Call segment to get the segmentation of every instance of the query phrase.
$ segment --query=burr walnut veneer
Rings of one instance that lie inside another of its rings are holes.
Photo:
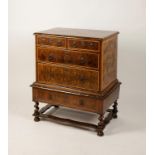
[[[107,31],[91,30],[78,29],[60,28],[56,28],[44,31],[35,33],[36,49],[36,81],[32,84],[33,96],[33,100],[35,103],[34,120],[38,121],[42,118],[49,118],[61,122],[68,123],[90,127],[96,129],[98,135],[101,136],[103,135],[103,130],[106,124],[113,118],[117,118],[117,101],[119,94],[120,83],[117,79],[117,38],[118,32]],[[47,114],[46,110],[52,107],[61,108],[61,106],[78,110],[96,113],[99,114],[99,122],[97,125],[84,122],[79,122],[74,120],[62,118]],[[47,104],[46,106],[39,110],[39,102],[43,102]],[[105,112],[109,112],[108,116],[104,119]],[[109,108],[113,103],[113,108],[109,110]]]

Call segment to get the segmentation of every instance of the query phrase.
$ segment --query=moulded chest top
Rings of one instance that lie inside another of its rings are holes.
[[[54,28],[50,29],[43,31],[33,33],[35,34],[47,34],[52,35],[67,36],[80,37],[93,38],[104,39],[110,37],[110,36],[118,34],[120,32],[115,31],[111,31],[95,30],[81,29],[65,28]]]

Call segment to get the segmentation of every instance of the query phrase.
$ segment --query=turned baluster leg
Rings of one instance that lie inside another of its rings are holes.
[[[104,127],[104,120],[103,119],[104,115],[100,115],[98,119],[99,121],[97,128],[97,135],[99,136],[103,136],[104,135],[103,131]]]
[[[37,122],[40,121],[39,114],[39,102],[35,102],[35,106],[34,104],[35,109],[33,115],[34,117],[35,115],[34,120],[35,121]]]
[[[113,118],[117,118],[117,114],[118,110],[117,105],[118,107],[117,99],[114,103],[113,108]]]

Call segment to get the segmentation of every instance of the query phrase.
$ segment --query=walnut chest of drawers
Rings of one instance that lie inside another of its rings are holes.
[[[117,79],[117,38],[118,32],[109,31],[91,30],[80,29],[58,28],[54,28],[44,31],[35,33],[36,59],[36,81],[32,85],[33,99],[34,103],[35,101],[34,120],[39,122],[40,118],[49,118],[61,122],[85,126],[94,128],[99,136],[103,136],[103,130],[107,123],[113,118],[117,118],[117,101],[119,94],[120,83]],[[98,120],[100,121],[97,125],[84,122],[79,122],[75,120],[67,119],[58,117],[51,115],[46,114],[46,110],[52,107],[56,108],[61,108],[61,106],[78,110],[95,113],[99,115]],[[47,103],[43,108],[39,109],[39,102]],[[109,112],[108,116],[104,119],[105,112]],[[112,104],[113,109],[109,109]]]

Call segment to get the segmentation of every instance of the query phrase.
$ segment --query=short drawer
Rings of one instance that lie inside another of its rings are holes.
[[[61,66],[54,64],[42,63],[38,63],[37,66],[37,81],[41,83],[52,84],[74,88],[79,88],[89,90],[93,90],[95,91],[99,89],[99,72],[94,70],[83,69],[79,68],[71,67]]]
[[[99,110],[100,103],[99,100],[93,99],[93,98],[78,96],[79,95],[75,95],[59,92],[54,91],[38,88],[33,88],[33,101],[43,102],[55,105],[60,105],[66,107],[75,108],[80,110],[94,112],[98,112]]]
[[[82,52],[78,51],[70,51],[61,49],[57,49],[46,47],[38,47],[37,50],[37,61],[40,62],[53,62],[66,64],[82,66],[94,68],[98,69],[99,65],[99,55],[95,53]]]
[[[68,39],[68,48],[73,49],[80,49],[84,50],[99,51],[100,49],[100,41],[94,40],[93,41],[88,39],[89,40],[85,39],[81,39],[77,38],[78,39],[75,38],[73,39]]]
[[[36,41],[37,45],[46,45],[58,47],[64,47],[65,49],[66,43],[65,38],[63,37],[56,37],[50,36],[46,35],[48,36],[44,35],[39,35],[36,37]]]

